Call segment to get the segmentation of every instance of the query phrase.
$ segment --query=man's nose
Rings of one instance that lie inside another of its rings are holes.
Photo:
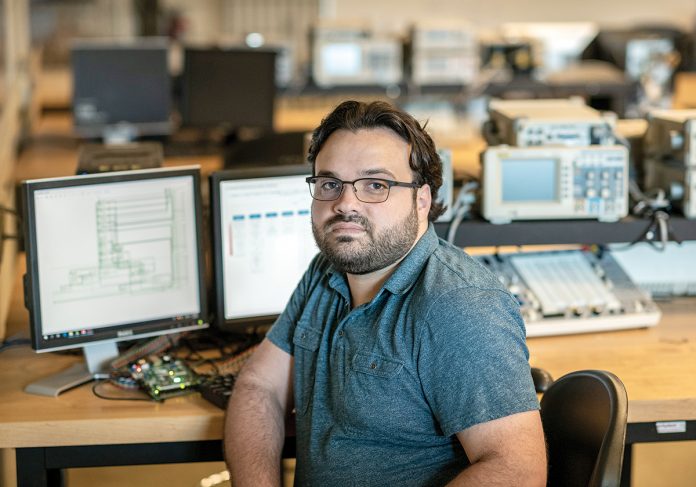
[[[352,183],[344,183],[342,192],[338,199],[334,201],[334,210],[340,213],[346,213],[351,211],[355,211],[355,208],[360,205],[361,201],[357,198],[356,189]]]

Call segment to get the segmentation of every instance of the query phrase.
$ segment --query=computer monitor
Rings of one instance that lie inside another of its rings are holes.
[[[88,138],[103,138],[108,141],[122,142],[145,136],[160,136],[170,134],[172,130],[171,115],[171,80],[168,64],[168,45],[166,40],[155,38],[151,39],[139,39],[133,42],[79,41],[72,46],[71,57],[73,80],[73,95],[72,104],[74,128],[78,135]]]
[[[216,297],[214,325],[225,331],[244,333],[271,323],[282,312],[295,288],[318,250],[312,234],[310,211],[312,201],[305,178],[310,175],[310,165],[221,171],[211,175],[211,203]]]
[[[208,326],[204,278],[199,167],[174,168],[109,173],[25,181],[23,187],[27,272],[25,279],[25,300],[29,310],[32,346],[38,353],[78,348],[84,349],[86,364],[78,364],[63,376],[49,377],[29,386],[26,391],[47,395],[53,395],[98,376],[119,353],[115,342],[200,329]]]
[[[207,129],[221,127],[229,132],[233,132],[240,128],[252,128],[272,131],[276,89],[275,76],[276,51],[268,49],[252,49],[236,48],[232,49],[187,47],[184,52],[184,67],[182,77],[182,96],[180,109],[183,126]]]

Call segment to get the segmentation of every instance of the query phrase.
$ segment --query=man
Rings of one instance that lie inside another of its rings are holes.
[[[348,100],[337,107],[314,132],[308,156],[314,171],[308,181],[312,198],[312,228],[321,253],[313,260],[285,309],[236,382],[226,421],[226,454],[234,485],[279,485],[285,416],[296,409],[297,449],[296,485],[545,485],[546,468],[544,440],[528,363],[523,324],[515,301],[494,276],[460,250],[438,239],[431,223],[444,211],[436,198],[442,182],[442,166],[431,139],[412,117],[383,102],[363,103]]]

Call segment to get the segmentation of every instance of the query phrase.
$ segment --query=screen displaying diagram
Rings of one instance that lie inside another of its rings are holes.
[[[45,334],[118,325],[123,323],[142,322],[175,315],[184,316],[200,312],[194,193],[191,176],[172,177],[75,186],[38,190],[35,195],[36,217],[36,233],[40,279],[41,311]]]

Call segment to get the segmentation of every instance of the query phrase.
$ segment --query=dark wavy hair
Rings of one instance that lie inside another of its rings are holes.
[[[442,162],[436,150],[434,142],[421,125],[412,116],[388,103],[380,101],[367,103],[355,101],[345,101],[339,105],[323,119],[320,125],[314,130],[308,152],[308,160],[311,164],[314,174],[316,158],[326,141],[335,131],[343,129],[353,132],[363,129],[386,128],[391,130],[402,138],[411,147],[409,162],[410,167],[414,175],[414,182],[421,184],[428,184],[431,192],[432,202],[428,217],[429,221],[434,221],[445,211],[445,207],[438,199],[438,192],[443,182],[442,173]]]

